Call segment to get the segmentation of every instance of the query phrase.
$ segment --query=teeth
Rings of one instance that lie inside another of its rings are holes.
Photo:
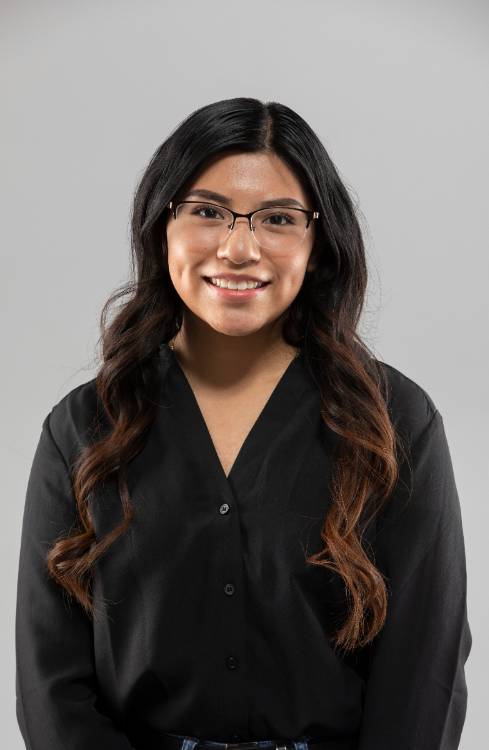
[[[220,279],[212,277],[210,280],[213,285],[225,288],[233,289],[238,290],[242,290],[260,287],[265,284],[261,282],[250,281],[252,280],[245,281],[245,280],[238,283],[236,282],[224,279]]]

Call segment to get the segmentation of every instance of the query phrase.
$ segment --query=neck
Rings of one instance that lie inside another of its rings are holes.
[[[301,351],[284,341],[278,324],[266,330],[243,336],[234,336],[217,332],[209,326],[192,326],[184,323],[170,344],[179,362],[187,372],[192,372],[197,378],[219,384],[229,383],[261,376],[266,372],[282,370]]]

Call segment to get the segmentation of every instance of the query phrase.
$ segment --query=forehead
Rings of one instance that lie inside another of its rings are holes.
[[[261,199],[265,200],[285,196],[295,198],[305,204],[307,203],[307,194],[298,177],[288,165],[275,153],[264,152],[242,153],[219,155],[211,160],[201,169],[196,177],[187,187],[187,191],[196,188],[203,188],[222,193],[228,196],[234,201],[241,201]]]

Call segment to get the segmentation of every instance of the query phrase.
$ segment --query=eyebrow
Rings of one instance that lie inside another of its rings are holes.
[[[205,189],[193,189],[184,196],[186,198],[193,196],[202,197],[229,206],[232,202],[228,197],[213,191]],[[284,206],[293,205],[303,209],[305,209],[304,205],[295,199],[288,197],[283,197],[262,201],[260,207],[264,208],[279,205]]]

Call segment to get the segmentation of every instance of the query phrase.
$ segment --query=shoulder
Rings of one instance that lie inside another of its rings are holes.
[[[103,410],[96,388],[95,377],[72,389],[51,407],[50,411],[45,418],[43,425],[49,430],[51,437],[62,454],[67,464],[71,464],[75,457],[79,447],[86,444],[90,439],[95,428],[101,423]]]
[[[397,529],[393,545],[399,542],[401,531],[397,521],[402,518],[402,532],[413,545],[416,538],[424,549],[460,516],[458,498],[450,452],[446,436],[443,419],[430,393],[420,384],[396,368],[384,362],[380,362],[388,381],[388,409],[397,433],[401,436],[406,453],[400,456],[400,470],[395,490],[381,515],[378,528]]]
[[[408,444],[415,443],[425,430],[440,417],[436,404],[431,394],[420,384],[406,374],[387,362],[376,359],[384,375],[387,387],[387,406],[391,420],[398,433],[407,440]]]
[[[111,422],[97,391],[95,376],[73,388],[55,403],[43,421],[43,429],[54,442],[68,464],[72,463],[78,452],[79,448],[93,442],[111,430]],[[160,380],[170,362],[166,346],[161,345],[154,360],[155,368],[145,375],[145,381],[149,389],[154,388],[158,391],[160,387]]]

